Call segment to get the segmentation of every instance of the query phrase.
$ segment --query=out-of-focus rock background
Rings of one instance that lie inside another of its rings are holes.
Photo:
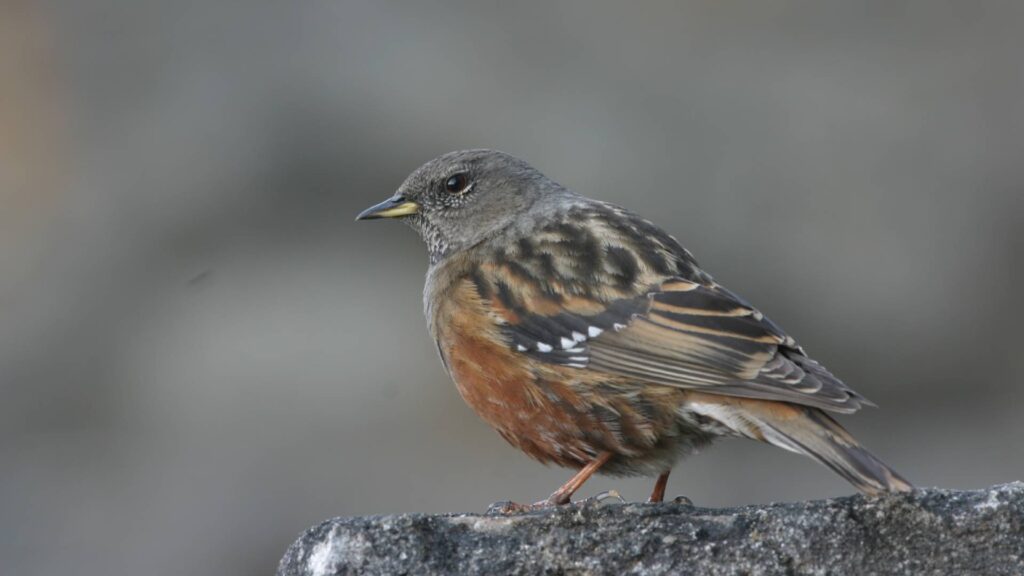
[[[865,442],[917,484],[975,488],[1024,477],[1024,342],[1020,296],[1024,273],[1024,5],[1018,2],[636,3],[327,2],[6,1],[0,5],[0,554],[9,574],[267,574],[299,531],[327,516],[358,514],[482,510],[493,500],[542,498],[566,478],[566,471],[542,468],[507,446],[465,407],[442,371],[422,321],[420,296],[426,256],[412,232],[395,223],[354,224],[356,211],[389,195],[416,165],[449,149],[487,146],[519,154],[573,189],[638,210],[676,234],[721,281],[755,302],[838,374],[882,407],[842,420]],[[841,480],[806,459],[736,440],[680,465],[668,490],[709,506],[833,496],[851,491]],[[632,499],[645,498],[650,481],[598,479],[584,493],[615,487]]]

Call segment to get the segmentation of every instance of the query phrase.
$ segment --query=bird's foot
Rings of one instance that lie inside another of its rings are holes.
[[[504,515],[515,514],[555,507],[557,506],[568,505],[568,503],[564,504],[555,503],[548,500],[544,500],[530,504],[524,504],[511,501],[501,501],[490,504],[485,514],[500,515]]]
[[[626,501],[617,490],[608,490],[586,499],[579,503],[583,505],[588,505],[592,504],[597,505],[602,505],[607,503],[622,504],[626,504]]]
[[[510,501],[501,501],[493,503],[487,509],[487,514],[506,515],[560,507],[591,505],[602,505],[611,502],[624,504],[626,502],[617,490],[609,490],[577,502],[559,499],[557,493],[547,499],[530,504],[523,504]]]

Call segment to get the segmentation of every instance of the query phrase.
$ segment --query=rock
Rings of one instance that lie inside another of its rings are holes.
[[[319,576],[349,574],[696,574],[1018,574],[1024,574],[1024,483],[1018,482],[977,491],[928,489],[878,498],[855,496],[829,500],[712,510],[680,504],[629,504],[589,503],[506,516],[482,514],[423,515],[417,514],[373,517],[334,518],[310,529],[289,548],[279,566],[278,576]]]

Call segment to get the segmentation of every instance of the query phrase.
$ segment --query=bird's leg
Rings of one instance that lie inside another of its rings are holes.
[[[602,466],[613,456],[611,452],[605,451],[600,454],[592,461],[585,466],[576,474],[551,495],[545,502],[549,505],[563,505],[569,503],[573,494]]]
[[[568,504],[573,494],[602,466],[614,455],[610,452],[602,452],[593,460],[582,468],[568,481],[557,490],[547,499],[530,505],[525,505],[507,501],[494,503],[488,509],[488,513],[508,514]]]
[[[650,497],[647,503],[659,503],[663,502],[668,479],[671,470],[665,470],[657,479],[654,488]]]

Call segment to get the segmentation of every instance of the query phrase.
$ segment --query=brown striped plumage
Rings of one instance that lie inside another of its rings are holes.
[[[646,220],[617,207],[572,194],[513,157],[491,151],[465,151],[442,156],[413,173],[394,198],[365,212],[361,217],[401,216],[425,237],[432,257],[425,292],[426,317],[442,358],[465,401],[508,441],[538,460],[581,469],[581,473],[552,496],[548,503],[564,503],[590,473],[661,475],[653,499],[660,499],[667,474],[677,459],[720,436],[748,437],[812,456],[867,493],[907,489],[911,486],[865,450],[822,410],[852,413],[868,402],[804,353],[791,337],[744,300],[717,284],[676,240]]]

